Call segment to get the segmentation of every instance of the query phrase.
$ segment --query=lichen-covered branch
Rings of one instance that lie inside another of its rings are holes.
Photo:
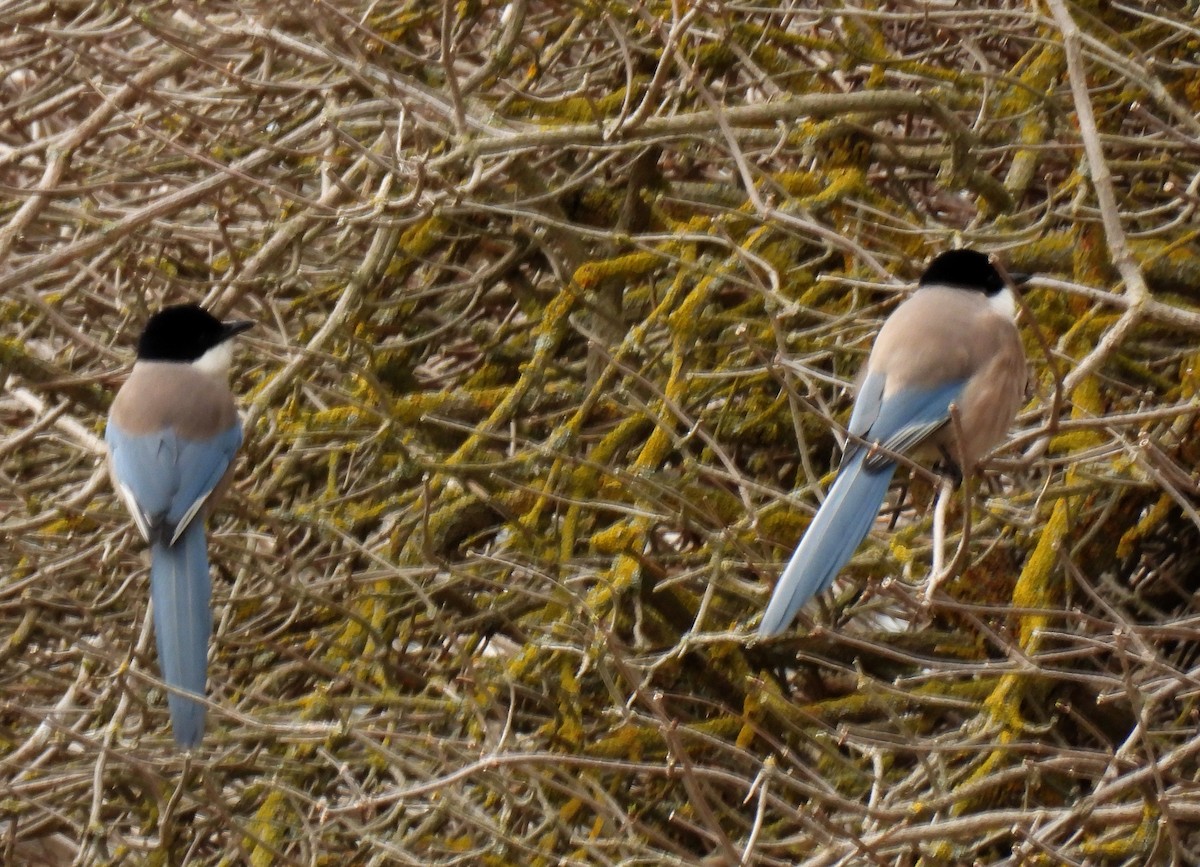
[[[114,4],[20,0],[0,11],[0,755],[0,862],[217,864],[1192,863],[1200,861],[1195,730],[1200,353],[1196,24],[1181,5],[959,4],[550,3],[539,0]],[[964,552],[928,599],[933,488],[919,471],[833,588],[779,641],[755,643],[755,618],[836,469],[852,384],[877,328],[933,253],[958,244],[994,251],[1011,270],[1036,273],[1025,294],[1033,385],[1011,442],[969,499],[949,501],[946,546]],[[190,758],[172,750],[147,613],[146,557],[101,468],[103,418],[149,312],[184,300],[257,321],[233,367],[247,438],[225,509],[211,520],[214,602],[209,734]]]

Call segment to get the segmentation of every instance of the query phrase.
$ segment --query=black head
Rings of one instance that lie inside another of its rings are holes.
[[[986,254],[968,249],[960,249],[946,252],[935,257],[919,280],[919,286],[942,285],[979,291],[991,296],[1005,288],[1005,282]]]
[[[147,323],[139,339],[137,353],[139,359],[154,361],[194,362],[209,350],[250,327],[253,323],[246,321],[223,322],[197,305],[186,304],[166,307],[152,316]]]

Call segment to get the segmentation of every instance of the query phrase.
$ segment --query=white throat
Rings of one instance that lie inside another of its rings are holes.
[[[1011,289],[1006,287],[994,294],[987,297],[988,304],[996,311],[1011,320],[1015,321],[1017,316],[1017,305],[1015,297]]]
[[[216,378],[227,379],[229,374],[233,354],[231,342],[226,340],[209,349],[199,358],[192,362],[192,366],[197,370]]]

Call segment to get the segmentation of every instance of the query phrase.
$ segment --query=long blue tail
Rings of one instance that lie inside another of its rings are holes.
[[[194,519],[173,545],[155,541],[151,550],[151,591],[158,656],[163,679],[170,686],[204,696],[206,689],[207,654],[212,625],[211,590],[203,516]],[[170,691],[167,697],[175,742],[181,747],[189,748],[199,745],[204,732],[205,708],[203,704]]]
[[[828,588],[865,537],[877,516],[895,470],[895,464],[890,463],[877,469],[868,469],[863,465],[868,450],[860,448],[843,467],[780,578],[760,624],[759,637],[766,638],[785,630],[800,608],[815,595]]]

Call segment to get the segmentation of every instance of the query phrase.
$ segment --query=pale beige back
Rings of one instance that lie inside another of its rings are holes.
[[[958,405],[960,425],[964,435],[961,452],[949,425],[936,434],[933,441],[949,449],[966,473],[1004,437],[1024,399],[1028,376],[1023,347],[1014,321],[977,291],[932,286],[920,289],[889,317],[877,338],[868,361],[869,372],[886,374],[883,398],[906,389],[964,379],[968,381]]]

